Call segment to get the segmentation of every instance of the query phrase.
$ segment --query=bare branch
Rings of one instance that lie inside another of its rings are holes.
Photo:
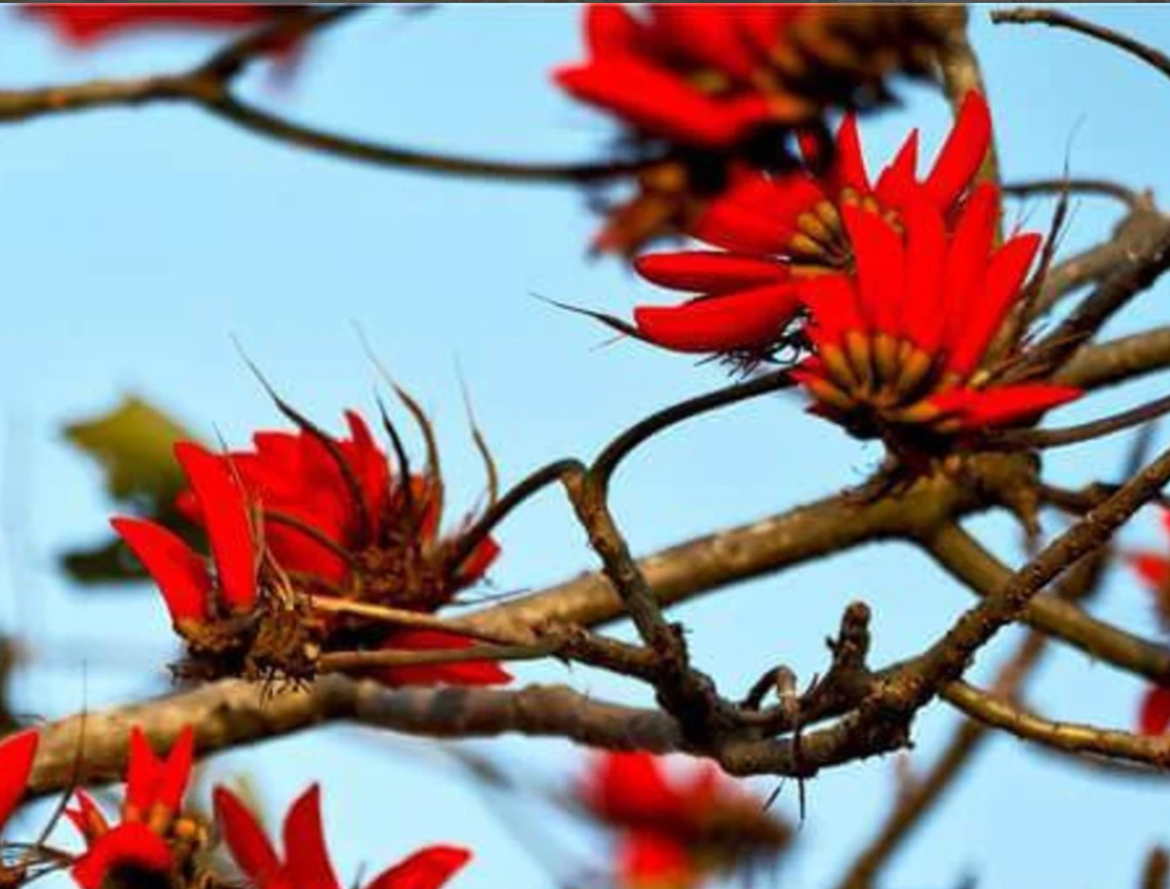
[[[1009,10],[994,10],[989,14],[994,24],[1043,24],[1048,26],[1068,29],[1089,36],[1118,48],[1141,59],[1164,75],[1170,77],[1170,57],[1156,49],[1107,27],[1095,24],[1058,10],[1029,7],[1022,7]]]

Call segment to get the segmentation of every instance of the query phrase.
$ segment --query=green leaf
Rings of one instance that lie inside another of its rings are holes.
[[[66,439],[104,468],[107,493],[118,505],[142,517],[156,521],[190,539],[192,532],[174,508],[175,499],[185,486],[185,479],[173,453],[173,445],[180,440],[199,440],[185,426],[148,402],[134,396],[126,396],[112,411],[97,417],[69,424],[63,429]],[[62,556],[62,565],[72,578],[83,584],[112,583],[145,579],[144,573],[116,536],[110,535],[95,546],[71,550]]]

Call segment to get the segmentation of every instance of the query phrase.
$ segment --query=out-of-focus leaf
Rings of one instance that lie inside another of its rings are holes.
[[[184,478],[172,452],[176,440],[199,440],[183,425],[146,401],[134,396],[127,396],[111,411],[100,416],[66,425],[63,431],[67,440],[103,467],[108,494],[124,510],[160,523],[189,539],[194,532],[174,509],[174,501],[184,486]],[[71,550],[62,556],[62,565],[72,578],[83,584],[103,584],[145,579],[145,573],[115,536],[110,535],[95,546]]]

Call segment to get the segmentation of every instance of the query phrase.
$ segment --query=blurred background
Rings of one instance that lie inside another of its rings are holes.
[[[461,373],[506,482],[555,457],[590,454],[623,427],[666,404],[725,383],[723,370],[626,341],[607,346],[607,331],[538,300],[538,296],[625,314],[635,302],[672,299],[638,282],[616,259],[589,260],[585,247],[598,222],[574,188],[448,179],[367,167],[266,142],[192,109],[160,107],[55,116],[0,129],[0,261],[4,270],[0,348],[0,628],[20,634],[30,660],[10,683],[15,710],[49,719],[165,691],[173,638],[158,596],[145,584],[81,590],[58,567],[61,551],[101,540],[111,510],[98,469],[63,440],[61,425],[108,411],[127,393],[150,399],[203,435],[241,446],[255,429],[285,425],[238,355],[234,337],[286,398],[334,430],[345,407],[373,410],[378,378],[355,330],[437,419],[454,517],[477,504],[485,485],[460,394]],[[557,93],[548,70],[580,56],[578,7],[549,5],[439,7],[420,15],[371,10],[315,41],[290,79],[258,66],[245,84],[248,95],[299,121],[391,143],[512,159],[581,160],[603,155],[613,135],[608,123]],[[483,793],[448,756],[404,739],[337,726],[217,757],[204,771],[211,781],[246,774],[275,818],[310,780],[324,780],[327,833],[345,884],[364,862],[373,872],[421,844],[441,840],[472,845],[478,858],[453,884],[461,889],[546,889],[606,865],[605,839],[520,798]],[[1165,779],[1105,776],[1004,737],[996,739],[894,862],[883,884],[893,887],[952,887],[971,877],[982,887],[1133,885],[1150,844],[1170,841]],[[984,64],[1006,178],[1104,175],[1170,195],[1163,131],[1170,118],[1170,83],[1119,52],[1064,32],[991,25],[984,6],[973,9],[973,39]],[[862,481],[881,456],[805,413],[796,396],[743,404],[665,434],[628,463],[615,485],[615,511],[637,553],[777,512]],[[875,664],[915,652],[967,605],[967,594],[911,549],[875,546],[718,593],[680,608],[699,664],[738,697],[764,668],[782,659],[807,681],[827,663],[823,640],[855,597],[874,606]],[[830,886],[893,804],[894,757],[831,770],[808,785],[808,814],[775,885]],[[80,54],[9,9],[0,12],[0,84],[4,89],[176,70],[203,58],[220,37],[130,36]],[[492,593],[538,589],[596,565],[562,498],[550,491],[505,524]],[[1141,689],[1136,681],[1063,648],[1037,674],[1029,697],[1054,717],[1131,727]],[[949,125],[949,108],[933,88],[902,84],[903,106],[866,120],[862,131],[871,167],[885,162],[912,126],[921,128],[928,157]],[[508,739],[470,746],[537,786],[569,792],[586,754],[564,743]],[[1127,448],[1121,437],[1048,457],[1050,477],[1073,483],[1115,474]],[[1156,635],[1149,595],[1118,567],[1094,607],[1122,626]],[[1170,14],[1154,7],[1079,7],[1077,13],[1170,49]],[[517,665],[522,681],[566,681],[597,695],[645,701],[644,691],[596,673],[554,665]],[[1076,199],[1064,252],[1107,238],[1119,209],[1106,200]],[[1162,377],[1091,398],[1059,415],[1062,423],[1089,418],[1166,392]],[[943,704],[920,716],[911,763],[925,767],[958,721]],[[1170,321],[1165,283],[1142,297],[1109,328],[1112,335]],[[1007,559],[1020,560],[1019,530],[1005,520],[970,523]],[[1153,513],[1142,513],[1124,532],[1126,545],[1163,545]],[[1011,218],[1045,231],[1051,203],[1011,204]],[[987,678],[1014,635],[1009,633],[981,657],[974,675]],[[796,818],[796,786],[787,786],[776,806]]]

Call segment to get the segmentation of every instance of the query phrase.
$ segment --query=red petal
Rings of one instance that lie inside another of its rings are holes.
[[[112,868],[130,867],[155,873],[167,872],[173,866],[173,856],[170,848],[164,840],[151,832],[143,822],[133,822],[119,825],[96,840],[87,853],[75,862],[71,872],[74,879],[83,889],[101,889],[107,875]]]
[[[762,3],[734,4],[736,26],[747,42],[761,52],[770,53],[782,39],[782,30],[789,20],[800,10],[784,4]]]
[[[219,587],[226,604],[234,610],[251,610],[256,599],[256,555],[246,497],[226,460],[193,443],[183,442],[175,446],[175,453],[200,504],[216,567]]]
[[[906,291],[902,322],[907,336],[922,349],[932,353],[937,347],[945,326],[943,286],[947,247],[945,227],[941,214],[926,201],[912,201],[905,212],[906,240]]]
[[[1141,702],[1138,722],[1139,730],[1143,735],[1155,736],[1164,734],[1170,726],[1170,688],[1160,687],[1154,687],[1145,694]]]
[[[635,323],[641,335],[648,341],[664,348],[684,352],[725,352],[766,347],[777,341],[785,328],[794,318],[800,307],[796,285],[782,283],[721,296],[694,300],[676,307],[637,307],[634,313]]]
[[[863,194],[869,194],[871,188],[861,147],[856,117],[852,114],[846,114],[837,133],[835,161],[832,176],[834,183],[834,190],[838,193],[846,187],[850,187]]]
[[[162,767],[154,802],[167,811],[173,813],[181,809],[183,801],[190,778],[194,759],[194,730],[189,724],[181,732]]]
[[[733,291],[777,283],[788,279],[789,273],[786,267],[772,260],[749,255],[708,251],[682,251],[643,255],[634,260],[635,269],[641,276],[654,283],[668,288],[710,295],[718,295]]]
[[[691,62],[710,67],[746,82],[752,78],[755,59],[744,42],[733,13],[728,7],[717,5],[670,3],[650,4],[652,34],[656,46],[662,54],[674,58],[682,57]]]
[[[497,663],[492,661],[476,661],[441,665],[427,665],[392,667],[378,671],[377,677],[380,682],[395,687],[411,685],[416,686],[442,685],[485,686],[507,684],[513,677]],[[380,646],[384,649],[415,651],[426,650],[463,650],[476,644],[475,639],[439,631],[410,629],[401,629],[392,632]]]
[[[583,66],[563,68],[553,74],[558,83],[578,99],[606,108],[652,135],[713,148],[725,147],[739,140],[751,126],[768,118],[767,102],[759,95],[746,96],[746,100],[715,101],[691,86],[680,77],[631,59],[613,58]]]
[[[186,620],[200,622],[207,618],[207,599],[212,583],[204,560],[192,551],[184,541],[162,526],[149,521],[125,517],[111,519],[111,525],[146,569],[159,587],[173,623]]]
[[[473,583],[481,579],[500,554],[501,550],[498,543],[490,537],[479,543],[459,568],[457,575],[458,582],[464,585]]]
[[[1127,555],[1126,560],[1130,566],[1149,587],[1156,592],[1163,590],[1170,581],[1170,560],[1165,555],[1146,552],[1138,552]]]
[[[797,174],[774,180],[761,174],[754,174],[738,181],[721,195],[710,201],[690,232],[696,238],[711,245],[746,254],[781,255],[787,252],[790,239],[796,231],[798,215],[826,198],[821,187],[811,178]]]
[[[361,489],[367,513],[372,526],[369,531],[374,540],[380,538],[382,522],[386,512],[391,483],[389,464],[385,454],[378,446],[363,419],[355,411],[346,411],[345,415],[352,439],[344,443],[343,450]]]
[[[953,128],[942,148],[924,185],[940,210],[946,210],[969,188],[985,158],[991,143],[991,117],[986,101],[979,92],[971,91],[967,95]]]
[[[685,799],[669,782],[658,757],[644,752],[613,752],[600,754],[595,758],[580,790],[582,800],[598,817],[616,825],[669,825],[685,807]]]
[[[850,277],[843,275],[825,275],[803,281],[799,284],[799,293],[802,304],[807,307],[811,317],[811,323],[806,329],[818,345],[840,342],[845,332],[854,330],[865,331],[867,327],[859,306],[859,299]]]
[[[892,226],[875,213],[858,207],[846,205],[841,209],[856,259],[857,290],[863,314],[870,323],[872,330],[896,335],[900,333],[901,305],[905,280],[905,253],[902,238]]]
[[[917,163],[919,139],[919,132],[916,128],[905,141],[894,161],[882,171],[875,188],[875,195],[884,207],[902,209],[920,191],[917,180]]]
[[[137,818],[143,818],[155,799],[164,768],[163,764],[156,756],[142,728],[135,724],[131,729],[129,745],[124,811],[134,810]]]
[[[462,848],[450,846],[433,846],[418,851],[397,865],[385,871],[369,884],[365,889],[439,889],[471,860],[471,851]]]
[[[944,410],[953,404],[959,411],[962,424],[965,428],[973,430],[1012,425],[1027,420],[1032,420],[1049,410],[1074,400],[1082,394],[1081,390],[1070,387],[1042,384],[1024,384],[984,390],[959,389],[929,400]]]
[[[590,3],[586,8],[584,16],[586,41],[590,55],[603,56],[619,54],[637,55],[644,51],[643,25],[620,3]]]
[[[87,846],[110,830],[109,823],[94,799],[88,792],[79,788],[75,793],[75,798],[78,804],[78,809],[65,808],[65,814],[86,841]]]
[[[633,889],[664,889],[668,887],[687,887],[697,885],[698,879],[686,845],[682,840],[650,831],[637,831],[626,834],[622,839],[618,854],[618,866],[619,885]]]
[[[998,194],[993,185],[985,184],[978,187],[966,203],[956,226],[948,252],[944,283],[944,315],[947,320],[945,344],[951,346],[961,341],[965,333],[969,316],[982,291],[998,216]]]
[[[250,25],[267,17],[287,11],[287,7],[258,4],[228,4],[208,5],[165,3],[136,3],[102,4],[61,3],[57,4],[29,4],[23,11],[50,21],[65,39],[78,44],[86,44],[117,33],[161,25],[207,28],[230,28]]]
[[[34,761],[40,735],[34,730],[26,730],[6,737],[0,744],[0,830],[11,816],[24,793]]]
[[[987,269],[981,294],[971,304],[962,331],[953,346],[948,364],[953,371],[965,377],[978,366],[986,350],[1018,296],[1026,275],[1040,245],[1042,238],[1034,233],[1013,238],[997,251]]]
[[[281,867],[277,854],[262,828],[248,808],[228,789],[218,786],[214,792],[214,802],[217,819],[225,841],[236,864],[248,879],[260,889],[266,889],[277,880]]]
[[[320,786],[315,783],[294,802],[285,819],[283,833],[286,861],[285,874],[291,885],[299,889],[340,889],[330,861],[324,838],[320,807]]]

